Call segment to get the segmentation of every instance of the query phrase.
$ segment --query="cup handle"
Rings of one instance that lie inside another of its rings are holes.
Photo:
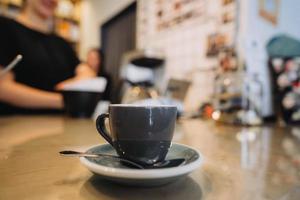
[[[100,115],[97,118],[96,123],[96,127],[99,133],[109,144],[113,146],[113,143],[111,138],[105,126],[105,119],[110,117],[108,113],[105,113]]]

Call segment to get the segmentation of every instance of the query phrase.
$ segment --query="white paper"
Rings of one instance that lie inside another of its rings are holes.
[[[107,82],[106,78],[102,77],[98,77],[96,78],[86,79],[77,81],[72,83],[66,84],[62,90],[67,91],[81,91],[98,92],[104,92],[105,88],[106,88]]]

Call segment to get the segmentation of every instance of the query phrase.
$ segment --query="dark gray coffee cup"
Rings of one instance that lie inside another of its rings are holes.
[[[106,141],[114,147],[119,156],[138,163],[151,165],[157,162],[164,160],[170,147],[176,122],[177,108],[174,106],[140,106],[120,104],[111,104],[109,107],[109,113],[98,116],[96,123],[97,130]],[[109,117],[109,123],[110,131],[107,131],[105,127],[105,119]]]

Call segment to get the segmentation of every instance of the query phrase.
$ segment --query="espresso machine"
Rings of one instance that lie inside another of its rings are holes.
[[[164,62],[165,64],[165,59],[161,51],[152,49],[147,49],[143,50],[136,50],[125,53],[122,59],[122,64],[120,70],[121,70],[120,74],[122,82],[121,91],[121,103],[130,104],[141,100],[148,99],[155,99],[159,97],[159,96],[165,88],[165,69]]]

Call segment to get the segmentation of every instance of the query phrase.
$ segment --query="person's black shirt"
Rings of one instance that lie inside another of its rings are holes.
[[[12,19],[6,18],[0,16],[0,65],[5,66],[11,61],[12,61],[17,54],[22,54],[23,59],[13,70],[16,82],[39,89],[49,91],[54,91],[55,84],[74,76],[75,68],[79,63],[79,61],[75,53],[67,41],[53,34],[46,34],[29,28]],[[24,109],[8,105],[8,104],[0,102],[0,114],[17,113],[21,113],[44,112],[44,110]]]

